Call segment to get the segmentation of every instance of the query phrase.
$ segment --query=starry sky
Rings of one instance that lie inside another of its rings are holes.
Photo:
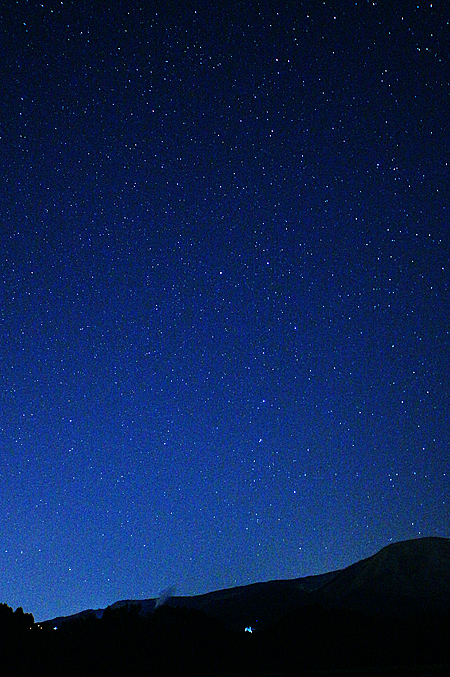
[[[117,600],[154,597],[169,584],[182,596],[260,581],[317,574],[347,566],[393,541],[427,535],[450,536],[449,384],[450,25],[443,3],[390,1],[223,2],[29,1],[3,3],[0,12],[0,229],[0,601],[32,613],[37,621],[105,606]]]

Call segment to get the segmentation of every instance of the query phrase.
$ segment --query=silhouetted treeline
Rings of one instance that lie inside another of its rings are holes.
[[[450,615],[416,617],[408,619],[379,618],[348,611],[327,609],[319,604],[290,613],[274,626],[255,633],[232,630],[222,622],[199,610],[161,606],[149,615],[141,615],[139,604],[106,609],[101,620],[93,616],[66,621],[58,629],[33,623],[33,616],[0,604],[1,675],[109,675],[190,676],[252,676],[301,674],[309,670],[362,668],[374,666],[437,664],[450,663]]]
[[[6,604],[0,603],[0,668],[1,674],[7,675],[22,674],[26,674],[26,670],[30,663],[32,648],[32,637],[35,625],[32,614],[24,613],[21,607],[14,610]]]

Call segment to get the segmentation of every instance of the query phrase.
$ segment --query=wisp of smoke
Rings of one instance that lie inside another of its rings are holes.
[[[161,606],[170,598],[174,595],[175,591],[175,586],[169,586],[160,592],[155,605],[155,609]]]

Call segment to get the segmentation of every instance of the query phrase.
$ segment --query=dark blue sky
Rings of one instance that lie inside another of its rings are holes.
[[[1,11],[0,146],[1,167],[0,526],[0,601],[33,613],[38,620],[109,604],[119,599],[152,597],[171,584],[178,594],[191,594],[258,581],[323,573],[370,555],[391,541],[426,535],[449,536],[449,202],[449,24],[441,3],[377,2],[208,3],[62,2],[18,2]]]

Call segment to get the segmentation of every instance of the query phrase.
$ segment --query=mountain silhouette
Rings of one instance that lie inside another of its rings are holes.
[[[419,539],[398,542],[387,546],[373,556],[356,563],[339,572],[333,579],[316,592],[314,601],[329,607],[351,609],[379,615],[402,616],[417,615],[421,613],[440,613],[450,610],[450,539],[434,537],[427,537]]]
[[[242,630],[246,627],[261,629],[269,627],[294,610],[317,604],[330,609],[340,609],[394,617],[404,617],[426,613],[442,613],[450,611],[450,538],[427,537],[390,544],[374,555],[340,570],[319,575],[287,580],[276,580],[221,590],[195,596],[169,596],[163,601],[164,606],[199,610],[221,621],[234,630]],[[136,607],[141,615],[151,615],[159,604],[157,599],[142,600],[122,600],[107,608],[115,609]],[[105,610],[85,610],[79,614],[46,621],[40,625],[56,627],[81,618],[101,618]]]

